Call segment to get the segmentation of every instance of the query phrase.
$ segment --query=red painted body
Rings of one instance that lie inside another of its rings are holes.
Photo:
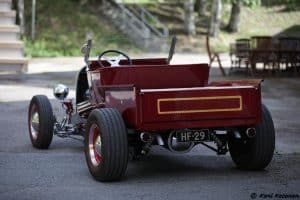
[[[230,81],[216,82],[208,84],[209,68],[207,64],[179,65],[168,65],[166,59],[142,59],[138,60],[133,60],[133,66],[124,65],[119,67],[100,67],[97,62],[92,62],[89,73],[89,80],[93,88],[93,104],[105,102],[105,107],[113,107],[118,109],[121,113],[128,128],[144,131],[176,129],[189,128],[201,128],[218,127],[223,128],[241,126],[249,126],[254,125],[260,122],[261,110],[261,91],[260,86],[261,80]],[[124,60],[122,64],[127,64]]]

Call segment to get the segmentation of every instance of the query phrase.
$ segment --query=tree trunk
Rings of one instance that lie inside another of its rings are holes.
[[[186,0],[184,3],[185,16],[184,23],[185,32],[189,35],[196,35],[195,17],[194,14],[194,5],[193,0]]]
[[[20,28],[20,32],[21,36],[24,36],[25,32],[25,19],[24,15],[25,11],[24,8],[24,0],[18,0],[18,4],[17,9],[18,17],[17,17],[19,20]]]
[[[25,25],[24,8],[24,0],[12,0],[12,8],[17,11],[16,18],[16,24],[20,25],[20,35],[23,36],[24,36],[25,32]]]
[[[198,14],[200,16],[204,16],[205,14],[205,8],[206,0],[196,0],[195,5],[195,10]]]
[[[230,20],[228,24],[227,28],[229,32],[238,32],[239,28],[240,15],[241,5],[241,1],[239,0],[237,0],[232,3],[232,7],[231,11]]]
[[[211,13],[211,20],[209,30],[209,34],[214,37],[216,37],[218,34],[220,30],[221,16],[222,7],[222,3],[221,0],[213,0],[213,3]]]

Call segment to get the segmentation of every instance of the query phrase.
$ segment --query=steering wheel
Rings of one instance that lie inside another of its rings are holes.
[[[121,65],[119,63],[123,57],[127,59],[129,63],[129,65],[132,65],[132,61],[129,57],[129,56],[122,52],[117,50],[108,50],[106,51],[105,51],[98,56],[98,63],[99,63],[101,67],[106,67],[102,64],[101,60],[103,60],[107,61],[110,65],[112,67],[116,67]],[[117,56],[113,58],[109,58],[103,55],[107,54],[108,53],[114,53],[118,54]]]

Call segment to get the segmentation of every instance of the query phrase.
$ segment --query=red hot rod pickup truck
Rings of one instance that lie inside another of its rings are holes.
[[[272,118],[266,106],[261,103],[261,80],[224,81],[208,83],[209,69],[208,64],[196,64],[174,65],[169,64],[172,58],[175,46],[174,39],[167,59],[130,59],[125,53],[115,50],[108,50],[99,55],[98,59],[92,60],[89,57],[92,41],[88,40],[81,50],[85,56],[86,66],[80,70],[77,79],[75,104],[66,98],[68,94],[68,88],[60,83],[54,89],[54,95],[60,100],[66,111],[66,116],[60,121],[54,116],[51,105],[47,97],[43,95],[37,95],[33,97],[29,105],[28,120],[29,134],[33,147],[45,149],[49,147],[53,136],[65,137],[80,135],[84,137],[84,149],[88,168],[93,177],[100,181],[109,181],[118,180],[124,176],[129,158],[135,159],[148,153],[152,145],[160,145],[175,153],[187,153],[196,145],[201,144],[215,151],[218,155],[225,154],[229,151],[232,159],[238,168],[250,170],[264,169],[272,159],[275,143],[275,133]],[[113,58],[105,56],[111,53],[119,55]]]

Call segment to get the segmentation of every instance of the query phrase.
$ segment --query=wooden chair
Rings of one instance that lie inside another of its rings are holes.
[[[218,62],[219,68],[220,69],[223,76],[226,76],[226,74],[221,62],[220,58],[218,53],[216,52],[211,51],[210,44],[210,39],[209,39],[210,37],[208,33],[206,36],[206,47],[209,58],[209,67],[211,67],[211,64],[216,60]]]
[[[255,37],[251,37],[251,52],[250,61],[252,69],[252,70],[256,70],[256,64],[259,63],[263,63],[263,69],[265,70],[267,66],[271,66],[272,71],[274,71],[278,66],[278,52],[276,51],[276,47],[275,47],[273,38],[270,36],[253,36]]]
[[[246,67],[247,73],[250,71],[251,75],[252,73],[252,69],[250,68],[249,70],[250,55],[250,39],[244,38],[240,38],[242,39],[237,39],[235,45],[236,43],[236,52],[237,62],[238,68],[241,68],[241,65],[244,63]]]
[[[231,64],[230,71],[235,67],[237,66],[237,62],[236,51],[236,44],[234,43],[230,43],[229,55],[230,57]]]
[[[292,37],[280,37],[279,40],[279,53],[280,51],[279,62],[281,64],[285,64],[286,69],[288,69],[290,67],[294,68],[295,72],[297,72],[297,64],[299,64],[300,62],[300,38]]]

